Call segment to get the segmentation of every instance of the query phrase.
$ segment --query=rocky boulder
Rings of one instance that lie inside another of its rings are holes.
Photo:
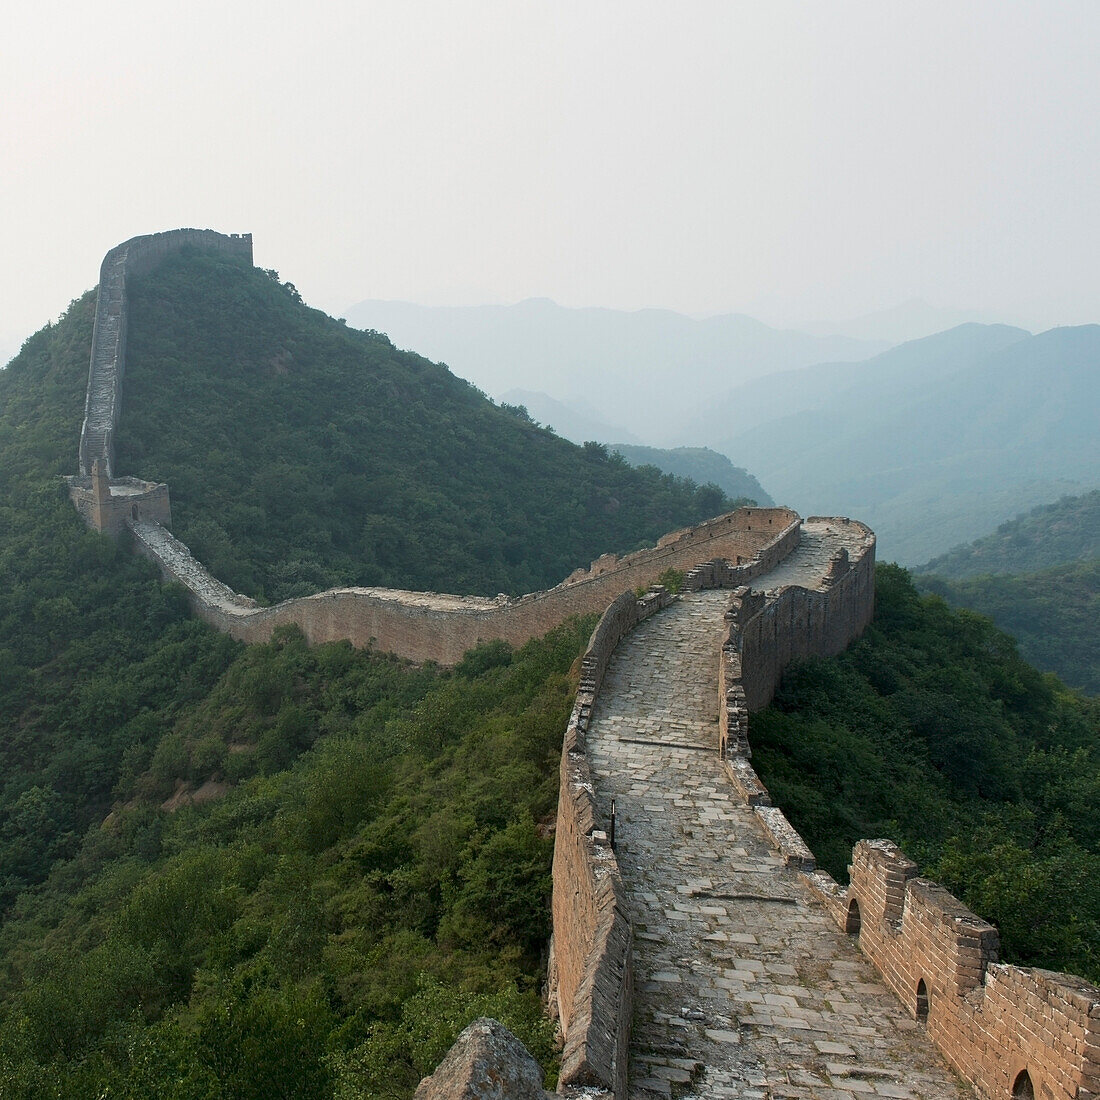
[[[551,1100],[551,1096],[543,1088],[543,1072],[520,1041],[498,1021],[481,1017],[465,1028],[432,1076],[422,1079],[413,1100]]]

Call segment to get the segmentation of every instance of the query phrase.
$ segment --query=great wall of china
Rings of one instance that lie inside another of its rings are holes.
[[[873,607],[874,535],[854,520],[799,516],[786,509],[745,509],[667,536],[656,547],[620,558],[608,555],[549,591],[498,600],[374,589],[338,589],[264,609],[214,579],[172,534],[168,487],[116,475],[112,437],[119,421],[127,326],[126,276],[148,272],[168,253],[193,246],[252,260],[252,238],[194,229],[134,238],[107,253],[101,273],[77,476],[68,479],[70,498],[89,526],[116,537],[125,529],[166,578],[185,585],[197,615],[242,641],[262,641],[281,623],[296,622],[311,641],[341,640],[449,665],[479,641],[500,638],[517,645],[574,614],[603,611],[582,661],[581,681],[563,745],[555,857],[549,1003],[564,1036],[559,1094],[624,1100],[657,1097],[948,1097],[963,1092],[931,1044],[979,1096],[1084,1100],[1100,1095],[1100,990],[1072,976],[999,964],[997,932],[942,889],[915,876],[916,867],[887,840],[860,841],[844,889],[816,867],[812,853],[771,800],[750,764],[749,714],[767,704],[787,663],[804,656],[837,654],[867,626]],[[479,1022],[465,1032],[440,1068],[416,1093],[421,1100],[476,1095],[464,1051],[479,1041],[497,1081],[527,1081],[504,1096],[538,1096],[531,1072],[492,1026]],[[670,567],[687,572],[683,594],[674,598],[658,586],[634,595]]]

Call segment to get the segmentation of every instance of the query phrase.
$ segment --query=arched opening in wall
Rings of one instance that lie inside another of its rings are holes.
[[[1013,1084],[1012,1091],[1012,1096],[1013,1100],[1035,1100],[1035,1093],[1033,1083],[1027,1070],[1020,1071]]]
[[[137,503],[131,505],[131,509],[132,519],[137,520],[139,517],[139,511]]]
[[[916,994],[916,1018],[919,1023],[923,1024],[927,1024],[929,1009],[929,999],[927,987],[925,982],[922,978],[918,983]]]
[[[858,936],[861,925],[861,917],[859,904],[857,899],[853,897],[850,901],[847,912],[844,929],[846,933]]]

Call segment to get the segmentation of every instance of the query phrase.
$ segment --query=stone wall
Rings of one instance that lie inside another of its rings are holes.
[[[581,663],[581,680],[563,744],[553,871],[553,930],[550,998],[552,1011],[558,1016],[564,1037],[559,1092],[583,1087],[626,1100],[627,1057],[632,1009],[633,971],[632,966],[633,932],[625,909],[623,885],[618,863],[597,809],[585,744],[587,725],[611,654],[623,635],[671,601],[666,591],[658,586],[639,599],[630,591],[621,594],[608,608],[595,628]]]
[[[1070,975],[997,963],[1000,942],[995,928],[981,920],[941,887],[916,877],[916,865],[887,840],[861,841],[854,850],[849,889],[833,908],[892,989],[923,1026],[953,1067],[985,1098],[1018,1096],[1025,1073],[1036,1097],[1052,1100],[1080,1100],[1100,1093],[1100,989]]]
[[[169,490],[167,484],[147,482],[131,477],[117,478],[111,481],[106,477],[98,458],[93,463],[92,476],[66,478],[70,499],[89,527],[113,537],[118,537],[131,521],[145,519],[169,528],[172,522]]]
[[[126,282],[128,275],[147,273],[168,255],[187,247],[197,247],[241,257],[252,263],[252,242],[250,234],[226,236],[210,230],[181,229],[175,231],[135,237],[110,250],[102,261],[93,332],[85,410],[79,447],[79,471],[84,478],[91,475],[93,463],[97,458],[109,479],[115,475],[113,434],[117,427],[121,404],[121,385],[125,370],[127,319],[127,301]]]
[[[742,562],[738,576],[753,577],[790,553],[798,543],[800,518],[792,510],[745,508],[663,537],[655,548],[637,551],[620,559],[608,554],[553,589],[517,598],[466,597],[365,588],[335,589],[258,610],[241,596],[229,601],[208,596],[216,582],[189,556],[142,536],[143,551],[156,560],[165,576],[186,585],[196,613],[213,626],[245,642],[266,642],[279,625],[297,624],[312,643],[347,639],[360,648],[370,646],[419,662],[431,660],[447,666],[456,663],[466,651],[481,642],[498,639],[517,645],[544,634],[569,616],[602,612],[623,589],[649,586],[669,567],[687,572],[708,558],[721,557]]]

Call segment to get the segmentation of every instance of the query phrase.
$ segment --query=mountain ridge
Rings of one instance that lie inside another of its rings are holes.
[[[942,358],[916,377],[895,376],[877,384],[870,376],[858,387],[849,385],[822,407],[759,423],[735,436],[709,442],[727,454],[753,453],[752,468],[777,497],[803,509],[808,499],[833,512],[860,514],[880,533],[883,554],[915,565],[1027,508],[1100,482],[1100,457],[1091,427],[1100,416],[1094,370],[1100,359],[1100,326],[1079,326],[1019,337],[1019,330],[971,330],[962,334],[967,341],[977,331],[994,342],[991,349],[972,346],[946,370]],[[884,354],[899,356],[905,347]]]
[[[569,309],[543,299],[529,299],[514,306],[423,307],[409,303],[361,302],[346,311],[349,323],[389,333],[397,345],[416,346],[422,354],[445,362],[485,391],[498,396],[514,389],[537,390],[566,403],[583,396],[621,435],[634,434],[651,443],[675,442],[675,423],[690,412],[695,394],[720,388],[723,376],[744,378],[831,358],[862,358],[880,349],[882,344],[867,344],[841,337],[815,337],[793,330],[776,329],[745,315],[735,314],[696,319],[668,310],[621,311],[595,307]]]

